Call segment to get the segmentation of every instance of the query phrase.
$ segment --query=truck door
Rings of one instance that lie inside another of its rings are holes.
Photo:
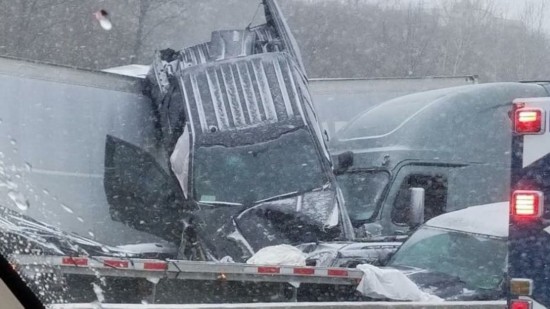
[[[391,185],[382,207],[381,212],[381,220],[385,236],[386,235],[407,234],[411,229],[409,222],[410,214],[410,188],[423,188],[425,193],[424,204],[425,205],[424,216],[425,220],[432,218],[445,212],[448,195],[448,174],[449,168],[430,165],[409,164],[404,166],[399,169]]]

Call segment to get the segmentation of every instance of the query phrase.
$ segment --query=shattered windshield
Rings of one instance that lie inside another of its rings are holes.
[[[410,237],[392,258],[387,266],[403,266],[417,268],[424,271],[445,274],[451,277],[450,282],[455,278],[466,283],[468,288],[472,290],[497,290],[504,279],[503,275],[506,268],[507,245],[505,239],[439,229],[425,227],[417,231],[411,238]]]
[[[193,180],[195,187],[195,194],[198,200],[206,202],[231,202],[243,204],[250,203],[284,194],[295,192],[304,192],[321,187],[328,181],[322,169],[318,153],[311,138],[303,128],[282,135],[277,139],[253,145],[233,147],[214,146],[198,148],[194,160],[195,168],[193,176]]]

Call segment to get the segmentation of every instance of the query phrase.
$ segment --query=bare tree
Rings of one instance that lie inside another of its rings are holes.
[[[548,5],[546,0],[529,0],[520,15],[512,19],[499,10],[498,0],[446,0],[441,2],[386,0],[279,0],[300,47],[309,77],[390,77],[436,75],[479,74],[482,80],[489,81],[548,78],[550,70],[540,64],[550,62],[550,42],[543,26]],[[0,0],[0,54],[97,69],[133,63],[148,63],[155,49],[170,47],[178,49],[207,40],[211,30],[244,27],[250,22],[259,0],[170,0],[166,1],[144,0],[114,0],[92,1],[70,0]],[[113,29],[109,31],[102,30],[91,15],[99,9],[106,9],[112,19]]]
[[[138,0],[136,14],[135,12],[136,24],[135,43],[134,43],[130,57],[134,60],[139,60],[142,50],[143,44],[154,32],[158,28],[172,22],[182,16],[184,6],[183,3],[173,0],[165,1],[143,0]],[[158,12],[163,8],[170,7],[168,15],[163,15],[164,12]]]

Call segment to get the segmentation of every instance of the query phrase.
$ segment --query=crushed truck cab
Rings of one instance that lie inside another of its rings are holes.
[[[261,248],[272,245],[341,240],[353,240],[354,234],[332,168],[331,161],[316,117],[299,51],[276,3],[266,0],[264,4],[267,23],[241,30],[214,31],[209,42],[186,48],[180,51],[166,50],[158,52],[145,81],[145,90],[152,101],[158,133],[158,146],[164,154],[153,159],[139,149],[124,151],[132,146],[113,139],[107,140],[105,184],[113,218],[172,241],[182,234],[179,258],[198,260],[217,260],[227,256],[237,261],[244,261]],[[149,189],[138,180],[146,176],[139,166],[132,168],[132,162],[149,162],[159,186]],[[150,221],[152,216],[166,220]]]

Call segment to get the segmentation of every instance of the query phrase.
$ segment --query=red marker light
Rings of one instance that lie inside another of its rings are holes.
[[[510,303],[510,309],[530,309],[532,308],[532,304],[530,301],[524,300],[511,300]]]
[[[512,196],[511,207],[511,214],[516,217],[539,217],[542,215],[543,205],[543,196],[542,192],[538,191],[529,191],[519,190],[514,192]]]
[[[520,108],[515,110],[514,119],[514,132],[522,134],[538,134],[544,132],[544,123],[545,125],[544,113],[541,109],[531,108]]]

